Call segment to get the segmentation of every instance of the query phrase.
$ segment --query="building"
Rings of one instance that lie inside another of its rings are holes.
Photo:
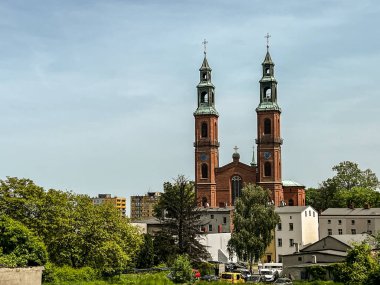
[[[354,243],[368,242],[373,249],[375,245],[373,237],[367,234],[359,234],[357,235],[333,235],[327,236],[316,242],[300,250],[288,255],[283,255],[284,276],[288,276],[290,274],[297,280],[305,280],[309,279],[307,271],[307,267],[318,265],[319,266],[327,266],[333,263],[342,262],[346,259],[348,250],[351,249]],[[327,272],[327,280],[332,279],[331,273]]]
[[[219,166],[219,156],[218,121],[219,115],[216,109],[216,100],[215,87],[212,82],[212,70],[209,65],[205,54],[200,70],[200,81],[197,87],[197,108],[194,113],[195,123],[195,186],[198,200],[201,205],[214,208],[234,205],[235,199],[241,195],[242,186],[246,183],[253,183],[271,190],[273,203],[277,206],[284,204],[291,206],[305,206],[305,187],[297,183],[288,185],[282,181],[282,170],[281,147],[283,141],[281,137],[281,109],[278,104],[277,80],[274,75],[274,65],[269,52],[269,46],[267,46],[267,52],[262,65],[262,77],[260,81],[259,104],[256,109],[257,123],[257,136],[256,140],[257,148],[257,165],[254,159],[250,165],[240,162],[240,157],[236,147],[231,162],[223,166]]]
[[[232,214],[231,207],[225,207],[221,208],[200,208],[201,213],[202,217],[201,223],[202,221],[203,226],[201,226],[201,232],[209,234],[214,233],[230,233],[232,228]]]
[[[161,194],[161,192],[149,192],[145,195],[141,196],[131,196],[131,203],[130,218],[133,220],[145,219],[149,219],[154,217],[154,206],[157,202]]]
[[[368,204],[365,208],[329,208],[321,213],[319,219],[320,228],[319,231],[320,238],[323,238],[329,235],[339,235],[356,234],[360,234],[364,233],[373,234],[377,233],[380,229],[380,208],[370,208]]]
[[[92,198],[93,202],[95,205],[99,205],[105,203],[109,203],[115,206],[120,212],[122,216],[125,216],[126,214],[126,198],[122,197],[120,197],[114,196],[116,197],[111,197],[111,194],[98,194],[98,197],[96,198]]]
[[[291,254],[300,249],[319,240],[318,227],[318,213],[310,206],[285,206],[283,207],[277,207],[274,211],[280,215],[280,222],[275,230],[276,258],[276,262],[282,262],[282,256],[285,255]]]

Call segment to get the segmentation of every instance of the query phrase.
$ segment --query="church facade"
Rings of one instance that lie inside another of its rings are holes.
[[[305,206],[305,187],[295,182],[282,180],[282,167],[281,146],[283,142],[281,135],[281,109],[277,102],[277,82],[274,75],[274,65],[267,46],[267,52],[262,65],[262,76],[259,89],[260,103],[256,109],[257,117],[257,128],[256,149],[257,165],[254,160],[250,165],[240,162],[240,156],[236,150],[232,157],[232,162],[222,166],[219,165],[219,155],[218,122],[219,115],[215,105],[215,87],[212,82],[212,70],[209,65],[205,54],[203,62],[200,68],[200,81],[197,87],[197,108],[194,113],[195,123],[195,187],[198,201],[202,206],[216,208],[220,207],[233,206],[236,200],[240,195],[244,185],[250,183],[258,185],[271,191],[272,199],[275,206]]]

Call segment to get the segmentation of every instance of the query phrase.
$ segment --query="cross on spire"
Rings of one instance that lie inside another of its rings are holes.
[[[236,154],[239,148],[236,146],[234,148]]]
[[[271,34],[270,36],[268,32],[266,36],[265,36],[267,43],[267,52],[269,49],[269,39],[271,36]]]
[[[208,42],[208,40],[207,42],[205,38],[204,41],[202,43],[204,46],[204,55],[206,56],[207,51],[206,50],[206,46]]]

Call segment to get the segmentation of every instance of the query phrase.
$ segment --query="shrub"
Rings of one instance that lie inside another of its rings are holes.
[[[90,267],[74,268],[67,266],[57,267],[51,264],[47,264],[44,274],[43,278],[44,282],[64,282],[87,281],[93,281],[99,279],[99,275],[97,271]]]
[[[181,255],[177,257],[177,258],[174,262],[173,268],[172,268],[171,272],[172,280],[176,283],[183,283],[191,281],[193,277],[192,267],[188,258],[187,255]]]

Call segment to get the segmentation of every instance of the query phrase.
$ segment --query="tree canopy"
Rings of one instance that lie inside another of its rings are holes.
[[[155,207],[155,217],[161,220],[163,228],[156,238],[160,239],[159,236],[171,237],[175,241],[170,245],[172,252],[180,255],[187,254],[192,261],[199,261],[208,257],[208,253],[204,246],[199,241],[200,237],[201,215],[197,207],[196,194],[195,196],[194,184],[188,181],[184,176],[180,175],[175,179],[174,183],[166,182],[164,184],[164,192],[160,197]]]
[[[346,207],[350,206],[363,207],[367,204],[373,206],[380,206],[380,193],[375,189],[379,188],[379,181],[376,175],[369,169],[361,170],[356,162],[344,161],[333,167],[332,170],[337,173],[333,177],[323,181],[317,189],[310,188],[306,190],[306,204],[313,206],[317,210],[321,211],[333,207]]]
[[[234,212],[233,221],[234,226],[230,241],[228,243],[228,249],[231,254],[235,253],[240,259],[248,261],[250,265],[250,270],[252,273],[252,263],[260,258],[264,253],[273,238],[273,231],[280,220],[278,214],[274,212],[274,205],[270,202],[271,198],[269,190],[266,190],[259,186],[248,184],[243,188],[241,197],[237,199]]]
[[[128,220],[120,215],[116,208],[109,204],[95,205],[88,195],[80,195],[70,192],[51,189],[45,191],[42,187],[35,185],[33,181],[28,179],[20,179],[13,177],[9,177],[5,180],[0,180],[0,214],[5,214],[14,219],[21,222],[44,242],[49,255],[50,261],[59,266],[68,265],[76,268],[88,266],[98,269],[105,275],[112,275],[117,274],[133,263],[142,241],[142,237],[137,228],[131,225]]]

